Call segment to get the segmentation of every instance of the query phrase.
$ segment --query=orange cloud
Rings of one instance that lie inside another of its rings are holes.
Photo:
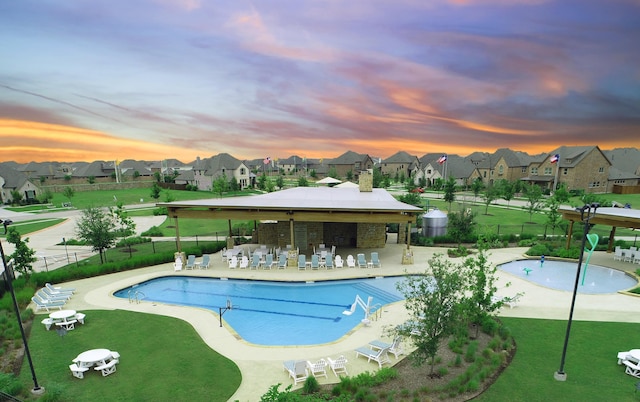
[[[138,140],[126,139],[96,131],[73,127],[17,120],[0,119],[0,143],[9,145],[0,146],[5,160],[11,160],[21,163],[33,161],[84,161],[126,159],[159,160],[166,158],[174,158],[186,161],[194,160],[196,155],[195,150]]]

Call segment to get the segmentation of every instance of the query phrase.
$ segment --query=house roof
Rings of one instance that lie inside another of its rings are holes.
[[[547,156],[549,158],[553,155],[557,154],[560,155],[560,159],[557,166],[570,168],[574,167],[580,163],[590,152],[595,150],[602,153],[602,154],[608,162],[607,156],[596,146],[562,146],[557,148],[550,152]]]
[[[409,164],[413,164],[417,162],[417,157],[411,155],[406,152],[402,151],[400,151],[395,154],[383,160],[382,163],[393,163],[395,164],[400,163]]]
[[[6,189],[13,189],[11,190],[19,189],[24,186],[24,185],[28,180],[27,176],[24,173],[10,167],[0,164],[0,177],[4,178],[4,183],[3,187]]]
[[[368,154],[360,154],[352,151],[348,151],[330,161],[329,164],[334,165],[352,165],[358,162],[363,162],[368,158]]]
[[[640,174],[640,150],[635,148],[620,148],[603,152],[612,164],[612,168],[614,168],[621,172],[625,172],[634,175]]]

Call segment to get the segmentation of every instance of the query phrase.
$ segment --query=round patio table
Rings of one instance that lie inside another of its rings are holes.
[[[111,351],[108,349],[94,349],[83,352],[78,355],[73,361],[81,367],[90,367],[94,365],[102,365],[106,363],[106,360],[111,358]]]
[[[56,321],[61,320],[61,321],[65,321],[69,318],[73,317],[77,314],[75,310],[59,310],[61,311],[56,311],[49,314],[49,316],[52,320]]]

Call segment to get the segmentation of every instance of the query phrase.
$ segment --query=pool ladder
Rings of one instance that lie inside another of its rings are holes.
[[[369,320],[373,321],[377,321],[382,315],[382,308],[381,310],[382,304],[377,303],[379,304],[376,304],[370,308],[370,312],[368,318]]]
[[[142,292],[138,290],[137,290],[132,294],[133,289],[132,289],[128,291],[128,297],[129,303],[133,303],[134,302],[138,304],[140,303],[140,299],[146,297],[146,295]]]

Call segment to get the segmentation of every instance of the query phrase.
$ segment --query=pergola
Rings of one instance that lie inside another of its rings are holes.
[[[376,188],[371,191],[362,191],[358,188],[298,187],[261,195],[186,201],[165,203],[157,203],[158,206],[167,208],[169,217],[175,219],[176,239],[180,252],[179,218],[211,219],[226,219],[229,223],[229,236],[232,237],[231,220],[289,221],[291,243],[295,248],[294,222],[330,222],[353,223],[389,223],[408,224],[410,233],[411,223],[415,221],[415,215],[422,212],[421,208],[400,202],[385,190]]]
[[[619,227],[634,229],[640,229],[640,210],[625,208],[604,207],[596,209],[596,214],[588,220],[592,224],[598,224],[612,227],[609,238],[608,248],[607,252],[612,252],[616,228]],[[566,247],[569,248],[571,239],[574,222],[581,222],[581,212],[574,209],[561,208],[562,218],[570,221],[567,243]]]

